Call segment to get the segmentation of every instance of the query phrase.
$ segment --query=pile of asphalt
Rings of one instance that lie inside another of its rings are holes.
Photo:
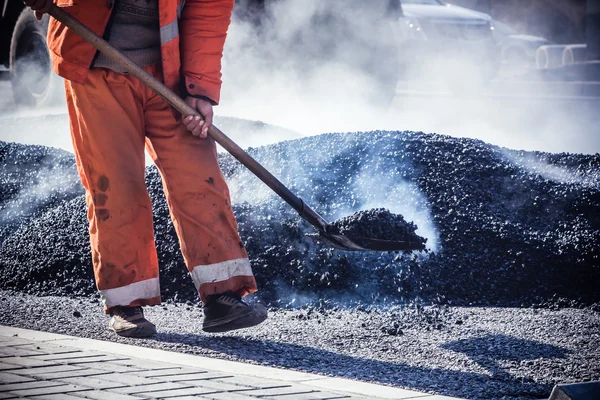
[[[334,251],[305,236],[315,230],[228,155],[221,156],[220,163],[231,187],[234,212],[260,288],[258,299],[275,307],[310,303],[322,306],[338,304],[388,304],[417,298],[438,303],[469,305],[589,305],[600,301],[596,283],[600,277],[600,155],[554,154],[506,150],[474,140],[411,132],[370,132],[321,135],[248,150],[251,154],[329,221],[360,211],[381,206],[417,224],[416,234],[427,238],[430,251],[410,254]],[[3,222],[2,245],[0,251],[0,287],[41,295],[89,295],[94,293],[83,196],[74,176],[74,162],[64,153],[37,147],[27,147],[4,143],[0,149],[0,165],[14,172],[12,190],[5,190],[4,181],[0,183],[3,210],[11,210],[23,198],[32,198],[31,213],[22,213],[18,224]],[[161,266],[161,289],[165,299],[196,302],[196,295],[183,263],[156,169],[148,168],[147,181],[154,208],[157,244]],[[59,176],[73,176],[73,180],[51,187],[52,201],[29,193],[43,177],[34,173],[49,163]]]
[[[78,181],[77,172],[73,156],[64,151],[48,147],[0,142],[0,244],[12,232],[28,221],[57,206],[63,201],[83,194],[83,189]]]

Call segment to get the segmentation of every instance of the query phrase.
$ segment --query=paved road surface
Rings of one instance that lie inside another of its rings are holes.
[[[318,375],[182,354],[133,346],[8,327],[0,325],[0,399],[31,398],[43,400],[58,400],[95,399],[128,400],[167,398],[174,400],[200,399],[231,400],[250,400],[258,398],[304,400],[346,399],[350,400],[385,399],[453,400],[454,398]]]

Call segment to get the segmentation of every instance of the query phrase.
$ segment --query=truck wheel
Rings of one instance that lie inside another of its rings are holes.
[[[12,89],[15,102],[19,105],[37,106],[48,105],[59,98],[59,88],[62,80],[52,71],[49,53],[46,42],[48,19],[47,15],[40,21],[36,20],[32,10],[25,8],[21,13],[16,23],[11,42],[10,51],[10,69]]]

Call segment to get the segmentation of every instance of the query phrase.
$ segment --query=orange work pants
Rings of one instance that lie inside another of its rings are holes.
[[[116,306],[160,305],[159,271],[154,238],[151,202],[145,184],[145,147],[161,173],[163,187],[186,265],[203,302],[211,295],[231,291],[244,295],[256,291],[256,285],[245,250],[239,236],[230,201],[229,191],[217,161],[216,145],[213,140],[195,138],[175,116],[166,102],[134,77],[105,69],[91,69],[84,85],[69,81],[65,83],[72,138],[79,175],[86,190],[90,238],[95,279],[107,313]],[[160,65],[144,67],[151,74],[161,80]]]

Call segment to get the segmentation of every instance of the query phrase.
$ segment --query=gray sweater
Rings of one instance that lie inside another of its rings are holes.
[[[158,8],[158,0],[116,0],[109,29],[105,37],[109,43],[122,52],[135,63],[141,67],[161,62],[159,17]],[[92,66],[98,68],[108,68],[118,72],[125,72],[122,68],[100,52]]]

